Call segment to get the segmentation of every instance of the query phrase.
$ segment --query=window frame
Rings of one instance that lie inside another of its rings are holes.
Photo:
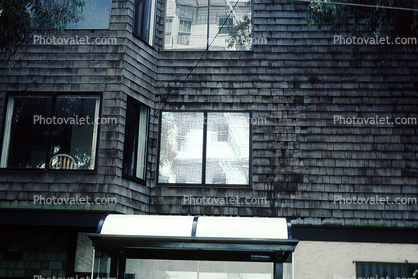
[[[249,163],[248,184],[207,184],[205,180],[206,180],[206,162],[207,140],[207,127],[208,113],[248,113],[250,119],[252,119],[252,111],[245,110],[228,110],[230,111],[222,110],[162,110],[159,114],[158,145],[157,157],[156,184],[157,186],[170,187],[200,187],[225,188],[252,188],[252,172],[253,150],[252,145],[253,132],[251,120],[249,123],[249,133],[248,137],[249,143],[249,158],[248,156]],[[162,112],[188,113],[187,112],[199,113],[203,113],[203,125],[202,168],[202,183],[160,183],[159,180],[161,145],[162,123]]]
[[[73,95],[82,96],[82,95],[98,97],[99,104],[98,109],[98,118],[102,117],[103,94],[95,92],[44,92],[40,91],[32,92],[26,91],[18,92],[14,91],[12,92],[6,92],[4,100],[3,114],[2,118],[3,122],[2,127],[1,134],[0,157],[3,156],[3,145],[6,137],[5,130],[7,123],[6,124],[8,109],[9,99],[18,96],[35,96],[39,95],[51,97],[51,117],[55,116],[55,110],[57,98],[58,96]],[[49,133],[47,137],[48,143],[45,157],[47,158],[46,168],[22,168],[4,167],[0,167],[0,172],[8,172],[12,171],[23,172],[49,172],[84,173],[97,173],[98,169],[99,145],[100,141],[101,125],[97,123],[96,131],[96,135],[93,134],[94,148],[95,155],[94,162],[94,169],[53,169],[49,167],[49,161],[54,156],[51,149],[53,138],[52,132],[54,124],[46,124],[48,127]]]
[[[139,108],[141,107],[146,108],[147,112],[146,117],[146,126],[145,130],[146,132],[145,139],[146,139],[144,155],[144,178],[138,177],[136,173],[136,167],[134,168],[134,174],[132,175],[126,174],[124,171],[124,166],[127,159],[127,148],[128,142],[125,138],[124,142],[123,156],[122,167],[122,177],[136,181],[142,184],[146,184],[147,179],[148,161],[148,151],[149,139],[150,117],[150,108],[138,100],[128,95],[126,104],[125,125],[125,137],[126,137],[128,133],[128,128],[126,120],[126,116],[128,112],[128,101],[134,102],[138,110],[138,124],[140,121],[140,112]],[[139,126],[137,132],[135,133],[136,141],[136,145],[134,148],[138,149],[139,137]],[[138,160],[138,154],[139,153],[135,152],[134,165],[137,166]]]
[[[155,39],[156,17],[156,0],[142,0],[145,3],[145,8],[143,8],[141,16],[141,21],[142,29],[147,29],[143,27],[146,26],[146,16],[148,6],[150,11],[150,22],[148,38],[143,34],[143,30],[138,30],[139,26],[138,21],[138,16],[140,16],[136,13],[137,5],[142,1],[140,0],[133,0],[133,15],[132,30],[132,34],[134,35],[142,41],[153,47]],[[148,3],[151,3],[150,8]]]

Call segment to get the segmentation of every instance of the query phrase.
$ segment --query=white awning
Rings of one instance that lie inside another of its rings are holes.
[[[284,262],[295,249],[298,239],[292,239],[290,221],[283,218],[247,217],[225,217],[191,216],[131,215],[123,215],[111,214],[103,216],[99,224],[96,233],[89,234],[89,238],[93,241],[93,245],[117,257],[159,259],[188,259],[201,260],[254,261]]]
[[[102,235],[136,236],[149,237],[165,237],[169,238],[176,237],[217,238],[242,239],[289,239],[288,224],[285,218],[240,217],[215,217],[201,216],[197,217],[189,216],[172,216],[150,215],[124,215],[112,214],[107,216],[98,232]]]

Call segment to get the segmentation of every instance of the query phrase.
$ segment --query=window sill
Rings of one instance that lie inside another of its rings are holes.
[[[146,186],[146,180],[131,176],[124,174],[123,173],[122,178],[123,178],[136,182],[145,186]]]

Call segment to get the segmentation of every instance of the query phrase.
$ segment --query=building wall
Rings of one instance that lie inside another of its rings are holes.
[[[356,266],[355,262],[374,262],[397,263],[405,263],[406,260],[410,263],[418,263],[418,245],[412,244],[395,244],[373,243],[334,242],[308,241],[301,241],[297,246],[293,257],[294,263],[294,278],[300,278],[313,279],[317,278],[332,279],[356,278]]]
[[[55,34],[56,37],[90,37],[91,42],[96,38],[117,38],[117,45],[32,45],[24,47],[16,62],[15,69],[7,70],[4,64],[0,65],[0,92],[1,114],[0,119],[3,123],[5,107],[5,97],[7,92],[34,92],[102,93],[102,118],[107,117],[116,118],[117,125],[100,125],[98,157],[95,173],[71,173],[22,170],[24,171],[0,171],[0,208],[29,208],[70,209],[116,211],[126,213],[145,213],[149,211],[149,187],[152,183],[152,162],[147,175],[148,180],[146,185],[122,177],[122,167],[125,126],[125,113],[127,96],[131,96],[150,107],[154,108],[154,99],[156,71],[156,49],[148,45],[132,34],[133,1],[112,1],[110,24],[109,30],[72,30],[59,34]],[[81,206],[73,207],[59,206],[33,206],[34,195],[63,198],[74,197],[89,197],[91,201],[97,197],[116,198],[117,205]],[[152,148],[152,141],[150,141],[149,162],[156,161]],[[150,128],[152,136],[156,127],[151,123]]]
[[[68,270],[73,266],[72,257],[75,252],[75,247],[77,234],[72,231],[60,229],[47,229],[41,230],[38,228],[19,226],[14,227],[8,226],[7,228],[2,226],[0,236],[0,276],[12,278],[16,277],[21,278],[33,278],[34,275],[41,275],[46,278],[54,276],[57,277],[64,277]]]
[[[305,5],[296,5],[295,9],[282,1],[277,2],[254,0],[254,38],[267,38],[267,45],[253,45],[253,51],[246,52],[222,51],[209,51],[199,63],[202,51],[162,51],[158,66],[157,85],[157,99],[161,108],[177,110],[250,110],[254,119],[266,119],[266,124],[260,122],[253,125],[252,144],[252,163],[253,177],[251,187],[234,188],[228,187],[177,187],[157,186],[152,189],[151,214],[186,214],[264,216],[281,216],[293,219],[293,224],[314,224],[408,226],[416,225],[418,221],[417,204],[342,204],[334,201],[334,195],[346,198],[387,198],[392,202],[397,198],[416,198],[418,193],[417,180],[417,125],[352,125],[334,122],[334,117],[350,118],[355,117],[417,117],[417,54],[403,47],[388,55],[388,59],[383,66],[378,67],[379,62],[368,49],[361,53],[361,59],[358,64],[353,63],[343,54],[348,48],[333,44],[332,34],[307,28],[304,16]],[[184,203],[184,195],[214,197],[267,198],[267,204],[218,205],[214,204],[189,205]],[[197,66],[187,80],[182,84],[195,65]]]

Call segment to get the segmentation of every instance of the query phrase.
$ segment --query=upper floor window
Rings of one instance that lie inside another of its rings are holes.
[[[83,11],[80,16],[80,20],[76,23],[69,24],[69,29],[109,29],[110,15],[111,4],[111,0],[89,0],[91,1],[86,1],[86,5],[84,6]]]
[[[250,185],[250,112],[162,112],[161,117],[160,148],[159,152],[158,183],[163,184],[188,184],[211,185],[223,184],[228,185]]]
[[[99,115],[100,95],[51,94],[45,93],[30,95],[26,94],[12,95],[8,97],[4,129],[0,167],[5,168],[65,169],[93,170],[95,165],[98,130],[98,124],[97,120]]]
[[[153,46],[154,29],[155,13],[155,0],[135,0],[134,7],[133,31],[134,34],[144,41]]]
[[[166,49],[206,49],[209,45],[209,50],[250,50],[252,47],[252,25],[251,21],[252,7],[251,0],[201,0],[197,1],[191,0],[167,0],[166,13],[166,19],[170,19],[169,23],[166,21],[164,44]]]
[[[145,180],[146,176],[147,148],[148,128],[148,116],[149,112],[148,108],[144,106],[137,101],[129,97],[128,98],[126,116],[124,157],[123,164],[123,174],[129,176],[143,180]]]

